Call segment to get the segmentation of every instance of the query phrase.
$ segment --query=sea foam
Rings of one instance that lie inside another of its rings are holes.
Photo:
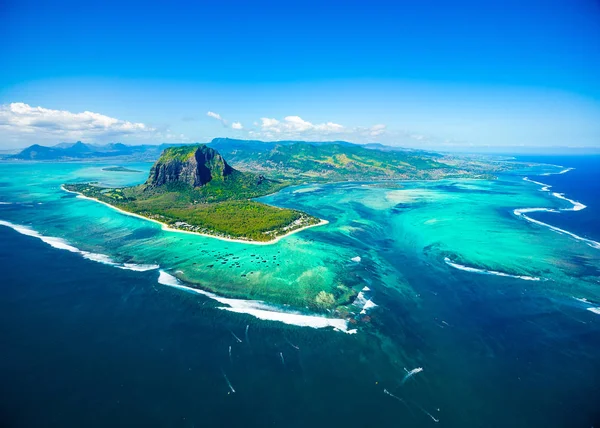
[[[547,228],[557,233],[564,234],[583,242],[595,249],[600,249],[600,243],[590,239],[582,237],[573,233],[532,218],[526,215],[527,213],[540,212],[545,212],[558,213],[566,211],[579,211],[585,209],[586,205],[574,200],[565,197],[563,193],[551,192],[554,197],[568,202],[572,204],[572,207],[568,208],[551,209],[549,208],[522,208],[513,210],[513,212],[516,216],[521,217],[530,222]],[[542,186],[540,191],[550,192],[551,185],[546,184],[532,180],[525,176],[522,180]],[[563,174],[574,169],[575,168],[567,168],[555,174]],[[552,173],[541,174],[544,175],[549,175]]]
[[[97,262],[116,267],[121,269],[137,271],[146,271],[160,268],[158,265],[150,265],[127,263],[120,263],[116,262],[106,255],[82,250],[70,244],[65,240],[61,238],[43,235],[31,228],[26,226],[11,223],[6,221],[0,220],[0,225],[8,227],[24,235],[37,238],[54,248],[67,251],[81,255],[85,259]]]
[[[597,303],[592,302],[585,298],[582,298],[572,297],[576,300],[585,304],[589,306],[596,305]],[[586,309],[591,312],[596,314],[600,315],[600,307],[587,307]]]
[[[531,281],[538,281],[541,279],[537,277],[514,275],[503,272],[488,270],[480,269],[459,264],[452,261],[447,257],[444,258],[445,263],[454,268],[464,271],[475,273],[491,275],[506,277]]]
[[[285,311],[278,307],[267,304],[261,301],[226,298],[222,297],[210,292],[186,286],[182,282],[172,275],[160,269],[158,281],[161,284],[202,295],[214,300],[226,306],[218,309],[239,313],[247,314],[263,320],[276,321],[287,324],[305,327],[320,328],[332,327],[336,330],[351,334],[356,333],[356,330],[349,330],[347,321],[343,319],[329,318],[321,316],[305,314],[289,311]]]
[[[365,286],[357,295],[357,296],[353,302],[352,305],[360,309],[360,314],[366,314],[368,310],[378,307],[372,300],[370,296],[370,291],[371,291],[369,287]]]

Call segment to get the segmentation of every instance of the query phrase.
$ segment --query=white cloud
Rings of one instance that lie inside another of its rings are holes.
[[[10,141],[17,142],[27,139],[30,143],[34,140],[82,139],[93,140],[116,140],[124,137],[139,138],[146,140],[158,138],[160,134],[156,129],[145,124],[127,121],[88,111],[74,113],[64,110],[57,110],[40,107],[33,107],[24,103],[13,103],[0,106],[0,135]]]
[[[240,130],[243,129],[243,125],[239,122],[233,122],[231,126],[232,128],[236,130]]]
[[[308,133],[328,134],[335,133],[340,133],[345,131],[344,126],[331,122],[324,123],[315,125],[305,120],[298,116],[286,116],[283,121],[279,121],[273,118],[261,118],[261,123],[260,127],[262,131],[279,134],[292,135],[290,136]]]
[[[208,111],[206,115],[217,120],[225,127],[229,126],[228,125],[228,122],[217,113],[210,111]]]
[[[378,124],[373,126],[369,129],[370,133],[369,131],[370,136],[375,137],[384,134],[386,131],[386,125],[382,124]]]
[[[258,130],[253,131],[249,131],[250,137],[271,140],[294,139],[308,139],[318,141],[340,139],[345,139],[356,142],[372,142],[373,138],[382,136],[387,132],[386,125],[380,124],[375,125],[369,128],[361,127],[348,127],[331,121],[322,123],[314,124],[297,116],[287,116],[282,121],[274,118],[262,117],[260,123],[254,123]]]
[[[217,120],[221,121],[223,120],[221,116],[218,114],[211,111],[208,111],[207,114],[207,116],[217,119]]]

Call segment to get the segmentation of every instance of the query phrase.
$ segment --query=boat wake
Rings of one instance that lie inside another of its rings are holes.
[[[454,262],[447,257],[445,257],[444,260],[446,264],[456,269],[468,272],[490,275],[500,276],[531,281],[538,281],[541,279],[538,277],[526,276],[514,275],[503,272],[497,271],[480,269],[459,264]]]
[[[71,245],[65,240],[61,238],[48,236],[43,235],[29,227],[15,224],[6,221],[0,220],[0,225],[8,227],[24,235],[37,238],[54,248],[64,250],[81,255],[85,259],[105,264],[121,269],[141,272],[151,270],[158,269],[160,265],[150,264],[117,263],[107,255],[85,251]]]
[[[184,285],[179,279],[160,269],[158,281],[161,284],[198,294],[205,296],[227,306],[218,309],[247,314],[263,320],[281,322],[286,324],[304,327],[321,328],[333,327],[335,331],[340,331],[350,334],[356,333],[356,329],[348,329],[348,325],[346,320],[337,318],[327,318],[322,316],[305,314],[281,309],[282,308],[267,304],[261,301],[227,298],[219,296],[213,293]]]
[[[530,222],[547,228],[557,233],[563,234],[585,243],[591,247],[596,249],[600,249],[600,243],[596,241],[582,237],[573,233],[532,218],[526,214],[537,212],[545,212],[558,213],[566,211],[579,211],[585,209],[585,205],[577,201],[567,198],[564,194],[550,191],[551,185],[546,184],[532,180],[525,176],[522,180],[541,186],[540,191],[551,193],[553,197],[566,201],[572,204],[572,207],[568,208],[560,208],[556,209],[546,208],[522,208],[513,210],[513,212],[516,216],[521,217]],[[567,168],[556,174],[563,174],[574,169],[572,168]],[[542,174],[543,175],[550,175],[550,173]]]

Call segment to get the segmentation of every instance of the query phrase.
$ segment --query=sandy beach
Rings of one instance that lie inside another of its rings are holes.
[[[280,240],[284,238],[309,228],[325,225],[329,223],[327,220],[321,219],[318,224],[304,226],[279,236],[272,240],[264,242],[230,238],[213,235],[197,232],[182,230],[173,228],[166,224],[157,220],[123,210],[110,204],[95,198],[88,197],[78,192],[70,191],[61,185],[61,190],[70,193],[76,194],[78,198],[90,200],[102,204],[123,214],[159,224],[163,230],[173,232],[197,235],[221,240],[230,242],[255,245],[271,245],[276,243]]]

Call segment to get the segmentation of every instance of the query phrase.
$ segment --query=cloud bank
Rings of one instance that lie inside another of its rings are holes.
[[[260,123],[255,124],[256,129],[249,132],[250,137],[267,140],[304,139],[319,141],[341,139],[348,139],[357,142],[369,142],[383,135],[387,132],[386,125],[382,124],[377,124],[370,127],[348,127],[331,121],[314,124],[297,116],[288,116],[280,120],[274,118],[262,117]]]
[[[98,141],[129,139],[144,140],[154,140],[166,136],[158,130],[143,123],[127,121],[88,111],[74,113],[64,110],[57,110],[40,107],[33,107],[23,102],[0,105],[0,137],[6,140],[15,142],[26,141],[31,143],[41,140],[51,140],[51,141],[84,139]]]

